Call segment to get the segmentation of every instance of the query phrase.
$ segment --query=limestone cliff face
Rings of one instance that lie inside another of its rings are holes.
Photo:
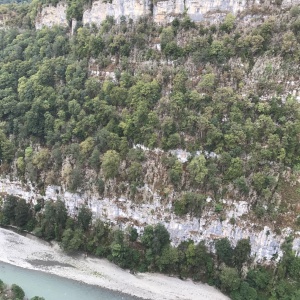
[[[104,21],[107,16],[111,16],[118,20],[124,15],[127,19],[131,19],[135,20],[150,13],[150,0],[130,0],[126,1],[122,0],[116,0],[111,3],[105,3],[104,4],[102,0],[93,2],[92,7],[86,10],[83,15],[83,24],[89,24],[94,23],[100,25]]]
[[[239,201],[223,200],[224,208],[226,208],[226,219],[222,222],[219,216],[215,213],[213,209],[208,207],[201,218],[192,217],[188,215],[184,218],[180,218],[172,212],[172,204],[168,203],[162,206],[160,196],[148,186],[142,187],[145,191],[153,194],[155,199],[152,203],[142,203],[138,204],[125,197],[113,197],[109,198],[105,197],[101,198],[92,192],[76,193],[70,193],[60,186],[46,186],[45,195],[41,195],[33,186],[29,184],[25,186],[19,181],[12,181],[8,179],[0,179],[0,190],[5,193],[21,197],[31,202],[36,203],[37,199],[43,198],[47,201],[60,199],[64,201],[71,215],[75,215],[81,205],[87,204],[93,212],[94,218],[100,218],[105,221],[124,229],[128,226],[135,226],[139,231],[143,231],[144,226],[160,223],[164,224],[170,233],[173,244],[177,245],[182,241],[191,239],[197,242],[204,240],[212,251],[214,240],[226,237],[230,240],[233,245],[236,245],[237,241],[243,238],[250,238],[253,258],[257,261],[270,260],[277,254],[279,259],[282,254],[280,246],[284,241],[285,237],[294,232],[289,228],[283,228],[280,235],[276,235],[269,226],[260,227],[243,217],[249,214],[249,208],[247,202],[243,201]],[[298,255],[300,252],[300,233],[295,233],[293,248]],[[235,220],[235,224],[231,224],[229,221],[233,216]],[[212,200],[208,197],[207,201],[208,203]]]
[[[112,3],[105,3],[101,0],[92,2],[92,6],[86,9],[83,14],[83,24],[90,24],[94,23],[98,25],[108,16],[111,16],[118,20],[123,16],[129,19],[136,20],[143,16],[152,16],[154,21],[158,23],[164,23],[171,22],[176,16],[180,16],[186,13],[195,22],[206,20],[214,22],[223,17],[230,12],[235,14],[254,7],[269,7],[286,8],[296,4],[300,3],[300,0],[284,0],[280,1],[272,0],[261,1],[257,0],[175,0],[157,1],[152,6],[152,0],[113,0]],[[38,15],[35,28],[39,29],[43,26],[49,26],[58,25],[67,26],[66,9],[67,5],[62,2],[55,7],[52,6],[44,7]]]
[[[234,246],[241,239],[246,238],[250,239],[253,258],[257,261],[270,260],[276,257],[280,258],[282,254],[280,247],[288,235],[294,236],[293,249],[300,255],[300,232],[296,232],[287,226],[280,226],[281,231],[276,231],[278,225],[274,222],[268,222],[260,224],[253,214],[249,202],[239,199],[234,200],[227,198],[221,200],[222,210],[221,214],[216,211],[214,198],[207,196],[204,210],[200,217],[188,215],[180,217],[174,213],[174,200],[177,196],[175,191],[166,191],[165,173],[159,159],[163,153],[162,149],[149,150],[144,147],[140,147],[145,151],[148,158],[143,165],[147,172],[143,186],[139,188],[135,196],[130,195],[128,184],[114,180],[110,180],[105,183],[105,190],[101,196],[96,192],[89,180],[97,175],[91,170],[86,170],[86,189],[73,193],[68,191],[65,178],[62,176],[59,181],[59,185],[46,184],[43,194],[29,182],[25,184],[13,176],[0,179],[0,193],[18,196],[34,204],[41,198],[47,201],[63,200],[70,214],[76,215],[81,205],[88,205],[92,211],[94,219],[98,218],[124,229],[129,226],[134,226],[141,233],[146,225],[164,224],[171,236],[173,244],[177,245],[181,242],[190,239],[196,242],[204,240],[209,248],[214,251],[214,240],[227,237]],[[171,151],[183,164],[191,154],[181,149]],[[65,161],[63,168],[67,168],[68,161]],[[217,155],[212,152],[205,155]]]
[[[36,29],[40,29],[44,26],[49,27],[56,25],[64,26],[64,27],[68,26],[68,23],[66,13],[67,5],[64,3],[59,3],[56,7],[52,6],[50,6],[43,8],[41,12],[39,13],[37,17],[35,27],[36,25]]]

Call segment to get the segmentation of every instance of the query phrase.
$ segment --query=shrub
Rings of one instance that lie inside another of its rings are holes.
[[[17,300],[22,300],[24,298],[25,294],[22,288],[19,286],[15,284],[14,283],[11,287],[11,289],[13,293],[13,299],[15,300],[19,299]]]

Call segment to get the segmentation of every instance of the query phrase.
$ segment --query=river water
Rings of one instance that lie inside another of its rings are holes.
[[[86,284],[54,275],[32,270],[25,269],[8,264],[0,262],[0,279],[4,282],[10,285],[14,283],[22,287],[28,299],[37,296],[43,297],[47,300],[137,300],[138,298],[122,294]]]

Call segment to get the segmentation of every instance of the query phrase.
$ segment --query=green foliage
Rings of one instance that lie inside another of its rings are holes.
[[[17,162],[17,166],[18,172],[22,175],[24,175],[25,169],[25,162],[23,157],[18,157]]]
[[[70,171],[70,174],[68,183],[70,191],[75,192],[82,186],[83,182],[83,171],[81,166],[76,166],[75,168]]]
[[[143,169],[141,163],[137,162],[133,162],[129,167],[127,170],[128,181],[132,183],[142,184],[143,182]]]
[[[83,231],[87,231],[89,229],[92,219],[92,212],[88,207],[83,205],[84,206],[81,206],[78,212],[78,222],[80,229],[81,227]]]
[[[221,286],[224,291],[230,292],[235,291],[239,289],[241,284],[241,280],[240,276],[235,268],[225,267],[223,267],[220,276]]]
[[[67,3],[68,1],[67,15],[67,19],[69,20],[73,19],[73,18],[77,20],[81,20],[83,15],[83,10],[84,0],[78,0],[74,1],[68,0]]]
[[[215,212],[218,213],[222,212],[223,210],[223,205],[220,203],[216,203],[215,208]]]
[[[258,269],[253,269],[248,272],[247,275],[247,281],[251,286],[257,290],[259,290],[264,291],[267,287],[271,280],[271,276],[270,272],[263,268],[256,268]]]
[[[233,248],[232,248],[229,240],[227,239],[229,238],[222,238],[224,239],[217,240],[215,243],[215,247],[217,256],[220,261],[220,262],[224,262],[227,266],[231,266],[233,261]]]
[[[243,174],[243,163],[241,159],[239,158],[232,158],[230,164],[230,165],[226,173],[225,174],[225,178],[230,181],[232,181],[242,176]]]
[[[247,262],[247,261],[250,257],[251,249],[250,240],[248,239],[242,239],[238,241],[236,246],[234,250],[234,263],[236,267],[240,269],[242,267],[243,263]]]
[[[199,88],[205,92],[210,93],[208,92],[212,92],[215,88],[216,84],[216,78],[215,74],[211,73],[207,74],[205,74],[201,79],[201,80],[198,85]]]
[[[100,195],[102,195],[104,193],[105,187],[105,183],[100,177],[97,181],[97,190]]]
[[[217,198],[224,193],[225,185],[232,182],[240,197],[248,197],[254,188],[261,199],[268,202],[276,187],[276,180],[285,169],[299,163],[300,151],[297,145],[297,137],[300,131],[299,120],[299,104],[291,97],[285,100],[280,96],[266,101],[259,98],[259,93],[269,94],[270,82],[275,80],[274,64],[265,68],[264,78],[258,78],[259,88],[252,93],[244,93],[241,88],[252,68],[254,59],[276,50],[289,67],[291,56],[297,61],[298,48],[296,13],[292,13],[282,25],[270,18],[256,28],[249,27],[243,35],[235,28],[236,20],[229,13],[220,26],[195,25],[186,16],[181,20],[176,20],[169,26],[160,28],[146,18],[135,24],[116,24],[112,18],[107,18],[99,28],[78,26],[73,35],[69,36],[67,30],[58,27],[44,28],[36,32],[19,21],[22,31],[12,27],[1,32],[0,113],[1,117],[0,158],[8,170],[13,158],[17,159],[18,175],[37,183],[40,188],[45,184],[58,184],[61,178],[72,192],[85,188],[87,173],[83,171],[89,166],[98,172],[102,161],[101,175],[107,179],[118,177],[119,169],[117,162],[126,158],[126,180],[131,188],[143,184],[145,170],[139,165],[142,161],[130,152],[133,144],[141,144],[151,148],[159,147],[164,149],[187,148],[191,152],[202,150],[202,155],[191,159],[187,166],[178,162],[168,168],[169,179],[176,190],[192,186],[196,193],[211,194]],[[160,36],[162,53],[151,47],[151,58],[160,61],[166,55],[172,59],[179,58],[180,65],[146,68],[132,65],[126,55],[135,55],[138,63],[149,59],[143,49],[154,42]],[[68,16],[80,19],[85,1],[72,1],[68,7]],[[108,66],[116,76],[115,81],[90,75],[90,71],[105,72]],[[28,5],[22,10],[15,7],[15,21],[34,13]],[[200,81],[198,85],[186,63],[191,58],[199,70]],[[230,58],[242,62],[248,68],[248,72],[229,65]],[[71,168],[60,178],[62,163],[66,157],[70,158]],[[116,151],[120,158],[103,161],[107,151]],[[93,187],[103,194],[105,185],[96,178]],[[219,157],[214,157],[209,154],[214,152]],[[274,44],[274,40],[283,42]]]
[[[176,273],[177,269],[178,257],[178,250],[175,248],[171,246],[169,246],[164,248],[160,257],[159,256],[158,265],[160,271],[165,273],[172,274]]]
[[[190,213],[196,216],[201,216],[203,208],[205,204],[206,197],[203,195],[191,192],[187,192],[182,195],[181,199],[177,200],[174,205],[174,210],[176,214],[181,216],[185,214]]]
[[[236,290],[231,293],[231,298],[236,300],[241,299],[254,300],[258,299],[258,296],[256,291],[254,288],[250,287],[248,283],[246,282],[242,282],[240,286],[240,287],[239,291],[236,291]]]
[[[230,14],[227,14],[225,18],[223,23],[221,24],[220,28],[225,31],[228,32],[232,31],[234,27],[235,19],[236,19],[234,15],[232,13],[228,13]]]
[[[26,225],[29,220],[30,217],[29,206],[24,199],[19,199],[15,208],[15,223],[18,227],[22,228]]]
[[[290,10],[290,13],[292,17],[295,17],[299,15],[300,13],[300,6],[298,5],[293,6]]]
[[[14,283],[11,287],[11,289],[13,293],[13,300],[22,299],[24,298],[25,294],[22,288],[19,286],[15,284]]]
[[[200,155],[193,158],[188,165],[187,169],[188,169],[191,179],[196,184],[202,184],[204,181],[205,177],[208,173],[208,170],[206,166],[206,160],[204,156],[205,155]]]
[[[119,171],[119,166],[121,161],[120,156],[115,150],[109,150],[103,155],[102,160],[102,168],[105,178],[110,179],[108,178],[113,178],[117,176]]]
[[[154,269],[157,264],[157,260],[162,254],[163,249],[169,245],[170,241],[170,234],[162,224],[158,224],[154,227],[149,225],[145,227],[144,232],[141,238],[141,242],[147,250],[146,256],[146,260],[148,265],[150,269]]]
[[[79,20],[72,36],[67,29],[56,27],[35,31],[33,27],[38,5],[33,4],[1,6],[1,13],[8,16],[6,30],[0,30],[0,147],[1,173],[7,177],[16,166],[18,176],[42,190],[46,185],[63,183],[71,191],[97,190],[102,197],[111,194],[110,186],[105,184],[104,179],[116,178],[119,193],[139,195],[137,187],[150,178],[146,165],[161,154],[132,148],[137,144],[165,150],[181,148],[193,153],[200,151],[201,155],[194,155],[186,164],[171,158],[155,176],[155,187],[163,185],[161,192],[169,197],[181,190],[183,195],[174,202],[174,211],[179,215],[201,216],[207,194],[214,198],[215,212],[220,213],[227,208],[219,200],[229,197],[251,202],[256,217],[273,220],[287,206],[293,212],[294,205],[289,196],[282,197],[281,206],[278,210],[273,195],[284,194],[278,183],[288,172],[294,179],[300,160],[299,136],[300,132],[299,104],[293,96],[286,97],[286,83],[278,83],[280,77],[291,82],[299,77],[296,67],[299,61],[299,7],[295,6],[288,11],[282,10],[277,17],[263,17],[259,24],[255,17],[243,29],[232,14],[228,14],[220,25],[194,24],[186,14],[181,20],[175,18],[170,26],[159,27],[148,17],[133,23],[122,20],[119,25],[109,16],[99,28],[84,26],[80,23],[86,0],[68,1],[67,17]],[[95,255],[107,257],[124,267],[147,270],[155,270],[219,284],[235,299],[256,299],[255,288],[259,299],[298,299],[299,262],[291,250],[286,250],[277,270],[261,268],[250,270],[239,287],[221,280],[204,245],[195,245],[188,241],[175,248],[170,246],[167,232],[155,227],[147,228],[140,240],[134,230],[123,237],[101,221],[91,224],[89,211],[85,208],[79,209],[77,221],[68,219],[64,205],[58,202],[29,208],[24,202],[6,197],[1,214],[1,222],[28,228],[38,225],[35,232],[47,239],[63,240],[63,246],[71,251],[85,248]],[[250,246],[248,241],[240,241],[233,251],[228,241],[222,239],[215,243],[219,262],[240,268],[249,261]],[[43,4],[57,4],[58,0],[43,0]],[[80,244],[81,231],[84,231],[84,244]],[[107,74],[115,74],[114,80],[108,79]],[[87,180],[92,171],[94,179]],[[162,51],[158,49],[159,37]]]
[[[132,227],[130,227],[129,230],[129,239],[131,242],[135,242],[136,241],[138,237],[138,233],[136,228]]]
[[[14,154],[13,153],[13,144],[7,138],[2,130],[0,128],[0,160],[6,161],[10,162],[13,158]]]
[[[168,44],[169,42],[170,44],[173,40],[175,35],[174,36],[174,31],[172,27],[170,26],[163,29],[161,34],[160,37],[160,42],[162,50],[164,50]]]
[[[84,237],[83,232],[79,229],[74,230],[74,231],[71,229],[66,229],[63,233],[61,242],[61,246],[65,252],[71,253],[77,251],[83,246],[84,242]]]
[[[44,217],[42,221],[42,230],[44,237],[48,240],[54,239],[54,238],[59,241],[60,241],[66,225],[67,217],[67,211],[65,205],[61,200],[57,200],[56,202],[52,202],[48,201],[45,206],[44,215]]]
[[[178,160],[176,160],[173,165],[169,170],[168,173],[170,180],[174,186],[176,186],[180,185],[180,184],[182,177],[183,172],[182,165]]]
[[[2,211],[3,215],[3,221],[5,225],[13,224],[15,220],[16,212],[16,210],[15,210],[18,203],[18,198],[14,196],[8,195],[5,200],[4,202]]]

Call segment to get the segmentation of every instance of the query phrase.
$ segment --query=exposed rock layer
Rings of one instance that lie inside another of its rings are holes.
[[[299,0],[266,1],[262,4],[257,0],[177,0],[157,1],[152,6],[152,0],[113,0],[111,3],[100,0],[93,2],[91,7],[85,9],[83,16],[83,24],[94,24],[100,25],[107,16],[111,16],[118,20],[122,17],[129,19],[136,20],[143,16],[152,16],[154,21],[158,23],[164,23],[171,22],[177,16],[182,16],[184,13],[196,22],[206,20],[214,22],[223,17],[230,12],[236,14],[245,10],[257,7],[267,8],[271,6],[277,8],[283,9],[299,3]],[[62,2],[55,7],[52,6],[44,7],[38,16],[35,27],[39,29],[43,26],[49,26],[58,25],[67,26],[66,5]]]
[[[281,257],[282,253],[280,247],[287,235],[293,233],[290,228],[285,228],[281,230],[281,235],[276,235],[268,226],[260,227],[253,224],[248,219],[242,218],[249,213],[249,209],[248,204],[244,201],[239,201],[223,200],[224,208],[226,212],[226,217],[224,221],[220,221],[220,216],[215,212],[213,207],[209,206],[210,198],[207,199],[208,204],[206,210],[201,218],[187,216],[181,219],[172,212],[172,203],[162,205],[160,197],[154,191],[150,191],[154,196],[155,200],[151,203],[144,203],[138,204],[124,197],[114,198],[102,198],[90,192],[85,192],[81,194],[68,192],[59,186],[47,186],[44,196],[40,195],[36,189],[30,185],[24,186],[18,181],[11,181],[8,179],[0,179],[0,190],[2,193],[19,196],[31,202],[36,203],[37,199],[43,198],[47,201],[60,199],[64,201],[68,210],[71,215],[75,215],[81,205],[87,204],[93,212],[94,218],[99,218],[112,224],[124,228],[128,226],[135,226],[139,231],[143,231],[144,226],[160,223],[164,224],[170,233],[173,244],[177,245],[182,241],[190,239],[198,242],[204,239],[209,247],[213,250],[213,242],[217,239],[227,237],[235,245],[237,241],[243,238],[250,238],[252,251],[252,255],[258,262],[264,259],[270,260],[276,256]],[[294,240],[293,248],[298,254],[300,250],[300,237]],[[230,219],[235,218],[235,223],[231,224]],[[149,190],[149,186],[144,186],[143,189]]]

